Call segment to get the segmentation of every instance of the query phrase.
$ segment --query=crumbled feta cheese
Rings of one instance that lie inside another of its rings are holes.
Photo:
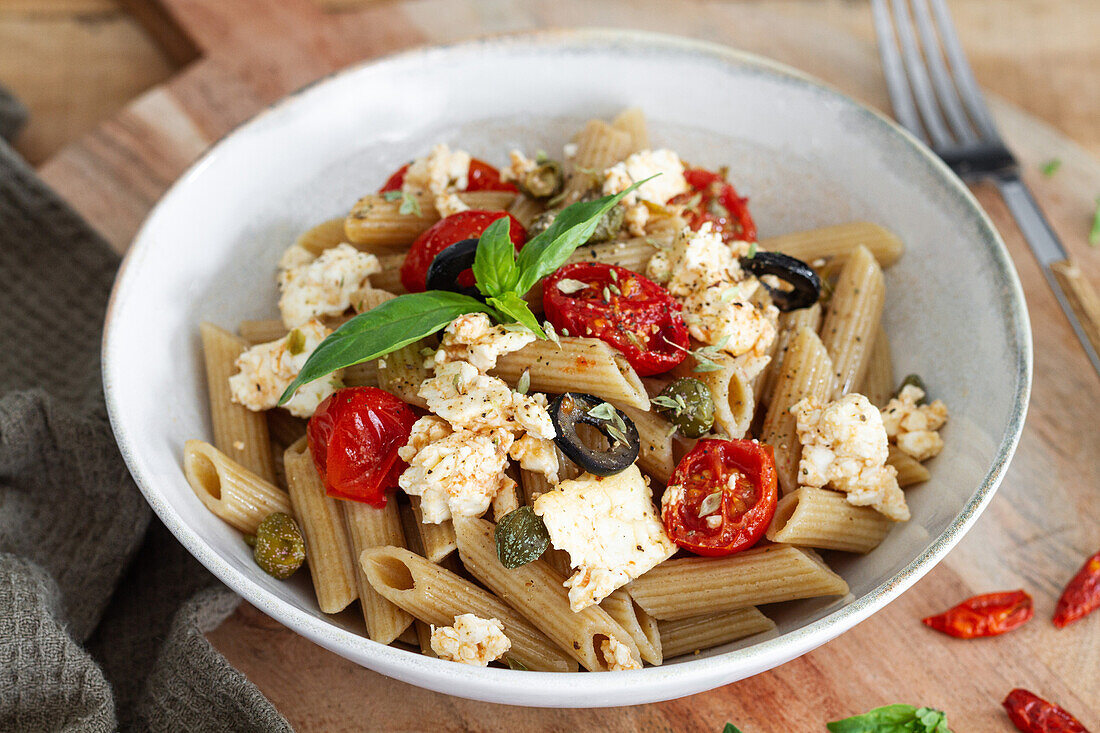
[[[763,355],[777,335],[778,310],[773,306],[759,308],[748,302],[724,299],[724,287],[718,286],[694,293],[682,301],[684,312],[695,317],[685,318],[690,335],[701,342],[709,344],[723,344],[721,349],[735,356],[746,354]]]
[[[501,181],[505,182],[520,181],[528,174],[536,170],[538,166],[537,161],[526,157],[520,150],[514,149],[509,154],[510,162],[509,166],[501,169]]]
[[[505,634],[502,622],[495,618],[483,619],[473,614],[457,615],[453,626],[431,627],[430,645],[439,658],[471,665],[484,666],[502,657],[511,647],[511,642]]]
[[[888,437],[904,452],[919,461],[927,460],[939,454],[945,444],[937,431],[946,423],[948,415],[946,406],[940,399],[925,405],[917,405],[925,396],[925,392],[915,385],[906,385],[881,411],[882,420]]]
[[[604,171],[603,195],[617,194],[636,182],[651,178],[646,182],[622,199],[629,206],[638,203],[639,199],[663,206],[673,197],[688,190],[688,185],[684,177],[684,167],[679,157],[674,151],[666,149],[642,150],[632,154],[624,161],[620,162]]]
[[[649,218],[649,208],[642,203],[626,206],[624,213],[623,224],[631,236],[640,237],[645,236],[646,232],[645,228]]]
[[[467,361],[483,373],[495,367],[497,359],[500,355],[516,351],[537,340],[535,334],[527,330],[511,330],[499,325],[494,326],[487,315],[483,313],[461,315],[449,324],[444,332],[441,345],[435,356],[435,363],[440,364],[456,361]]]
[[[468,430],[460,430],[444,435],[425,444],[410,458],[405,459],[410,464],[399,478],[398,484],[408,495],[421,497],[422,522],[436,525],[454,516],[479,516],[487,510],[493,498],[501,489],[506,478],[505,471],[508,450],[513,442],[512,433],[499,429],[491,432],[476,433]],[[405,448],[412,447],[412,440]]]
[[[457,429],[480,431],[501,428],[517,432],[522,429],[542,438],[552,439],[556,434],[545,405],[545,396],[516,394],[502,379],[480,373],[472,364],[461,360],[438,365],[434,377],[424,381],[417,394],[426,401],[430,411],[446,420]]]
[[[797,430],[802,449],[798,479],[802,486],[822,487],[826,485],[846,493],[848,502],[857,506],[870,505],[889,518],[898,521],[908,520],[910,515],[904,495],[897,482],[895,468],[885,464],[888,454],[887,435],[879,412],[863,395],[851,394],[824,405],[811,398],[805,398],[790,409],[796,417]]]
[[[278,264],[279,268],[285,270],[295,268],[313,261],[316,257],[308,250],[296,243],[287,248],[281,257]]]
[[[609,671],[615,671],[641,669],[642,665],[634,659],[629,647],[613,637],[601,641],[600,650]]]
[[[310,355],[331,331],[314,319],[294,329],[284,338],[254,346],[242,353],[236,360],[237,373],[229,378],[232,401],[256,411],[275,408],[282,394],[299,373]],[[342,386],[339,380],[340,372],[335,372],[300,387],[284,407],[292,414],[299,417],[310,417],[322,401]]]
[[[673,246],[656,254],[646,271],[667,270],[670,276],[667,280],[669,290],[674,296],[685,297],[702,289],[725,284],[742,284],[744,291],[739,294],[740,299],[748,298],[755,289],[755,281],[745,282],[745,275],[737,259],[747,253],[748,244],[739,242],[731,246],[726,244],[711,222],[705,222],[697,232],[685,228]]]
[[[428,445],[441,439],[454,432],[449,423],[445,420],[434,415],[427,415],[417,419],[412,426],[409,437],[405,445],[398,449],[398,455],[403,461],[410,462],[418,452]]]
[[[278,279],[281,294],[279,305],[283,321],[287,328],[294,328],[316,317],[341,314],[350,307],[352,296],[367,283],[367,278],[381,270],[379,262],[375,255],[361,252],[349,244],[344,243],[326,250],[317,258],[280,271]],[[284,255],[284,260],[290,262],[295,260]]]
[[[455,194],[449,192],[441,194],[435,198],[434,203],[439,214],[443,219],[454,214],[469,210],[471,208]]]
[[[572,565],[579,570],[564,583],[569,589],[570,606],[575,612],[599,602],[610,593],[673,555],[677,548],[668,537],[652,503],[652,493],[637,466],[633,465],[614,476],[600,478],[586,474],[577,479],[560,482],[556,490],[542,494],[534,503],[534,512],[543,518],[554,547],[569,554]]]
[[[453,195],[455,191],[465,191],[468,185],[468,174],[471,158],[467,152],[460,150],[451,151],[447,144],[437,144],[428,156],[416,159],[407,169],[403,183],[403,191],[413,194],[427,192],[433,196],[435,205],[442,216],[448,215],[443,211],[452,210],[457,200]]]
[[[542,474],[551,485],[557,484],[559,465],[557,452],[553,441],[525,434],[514,442],[509,451],[509,456],[514,460],[518,461],[522,469]]]

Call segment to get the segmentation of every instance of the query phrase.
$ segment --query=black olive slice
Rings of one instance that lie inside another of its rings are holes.
[[[757,251],[753,257],[740,257],[741,267],[756,276],[773,275],[790,284],[794,288],[789,291],[771,287],[763,283],[778,309],[783,312],[787,312],[811,306],[820,298],[821,282],[815,271],[805,262],[778,252]]]
[[[601,399],[585,393],[565,393],[554,399],[549,406],[549,413],[557,434],[555,442],[565,455],[587,472],[599,476],[609,476],[623,471],[636,461],[640,448],[640,441],[636,426],[626,415]],[[610,447],[606,452],[588,447],[576,433],[577,424],[587,424],[598,430],[608,441]]]
[[[442,250],[436,255],[428,269],[426,279],[426,289],[450,291],[470,296],[480,300],[485,298],[475,286],[465,287],[458,283],[458,276],[473,265],[479,240],[475,238],[471,238],[458,241]]]

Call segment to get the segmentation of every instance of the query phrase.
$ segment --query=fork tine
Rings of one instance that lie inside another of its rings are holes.
[[[906,68],[921,116],[930,135],[934,148],[948,147],[954,143],[945,125],[936,101],[916,37],[905,0],[892,0],[894,21]]]
[[[930,75],[940,104],[944,111],[955,135],[962,144],[977,143],[977,138],[963,109],[957,92],[945,66],[936,31],[929,11],[928,0],[912,0],[912,7]]]
[[[929,142],[914,104],[908,80],[905,73],[902,60],[897,46],[886,0],[872,0],[872,13],[882,65],[894,114],[904,127],[924,142]]]
[[[952,68],[952,73],[963,100],[981,135],[988,140],[1000,142],[1000,136],[967,60],[950,15],[945,0],[931,0],[931,7],[940,31],[940,35],[945,53]]]

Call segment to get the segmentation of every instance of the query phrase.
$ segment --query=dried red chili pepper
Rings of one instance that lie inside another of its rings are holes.
[[[1053,620],[1054,626],[1061,628],[1085,616],[1100,607],[1100,551],[1085,561],[1081,569],[1070,581],[1065,588],[1057,604]]]
[[[1062,708],[1049,702],[1026,690],[1018,688],[1012,690],[1003,701],[1003,705],[1015,726],[1025,733],[1088,733],[1087,729],[1075,718]]]
[[[1025,591],[1019,591],[991,593],[973,597],[941,614],[922,619],[924,624],[936,630],[958,638],[969,638],[995,636],[1013,630],[1032,618],[1033,614],[1032,599]]]

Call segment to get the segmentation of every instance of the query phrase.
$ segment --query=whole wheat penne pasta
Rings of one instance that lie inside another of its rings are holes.
[[[600,605],[611,617],[631,635],[638,647],[642,660],[654,665],[662,665],[663,657],[660,633],[658,627],[658,622],[633,601],[627,591],[621,588],[604,598]]]
[[[613,639],[628,648],[633,659],[640,663],[640,653],[632,637],[599,606],[590,606],[577,613],[571,611],[563,577],[540,559],[515,569],[505,569],[498,559],[493,533],[494,525],[481,519],[464,517],[454,521],[460,556],[467,570],[500,598],[518,611],[549,638],[587,669],[593,671],[606,671],[609,663],[602,646]]]
[[[613,127],[629,134],[631,138],[631,143],[629,153],[637,152],[649,148],[649,136],[644,112],[639,107],[633,107],[624,110],[615,117],[612,123]]]
[[[590,393],[616,405],[648,410],[650,406],[648,396],[638,375],[622,355],[606,343],[598,339],[570,337],[560,337],[560,346],[549,340],[538,340],[517,351],[501,355],[491,373],[514,385],[525,370],[530,370],[530,390],[556,394],[573,391]]]
[[[345,385],[350,387],[359,386],[371,386],[375,387],[379,386],[378,367],[378,360],[371,360],[348,367],[344,368],[342,380]]]
[[[505,654],[532,671],[576,671],[578,664],[515,610],[485,590],[445,569],[403,548],[395,547],[382,547],[366,550],[359,558],[371,588],[424,623],[440,626],[453,625],[455,617],[464,613],[472,613],[482,618],[494,618],[501,621],[512,648]]]
[[[404,547],[405,540],[397,503],[392,497],[382,509],[367,504],[354,501],[341,501],[345,521],[352,549],[352,558],[360,558],[363,552],[372,548],[389,546]],[[356,571],[355,576],[360,603],[367,629],[369,638],[383,644],[389,644],[399,637],[409,626],[413,620],[411,615],[388,600],[372,587],[359,563],[355,563]]]
[[[622,410],[636,426],[640,442],[640,448],[637,462],[643,471],[663,484],[667,484],[675,465],[670,437],[671,424],[657,413],[624,406]]]
[[[372,285],[367,285],[352,294],[350,301],[354,310],[358,313],[366,312],[389,300],[398,296],[387,290],[377,288]]]
[[[232,401],[229,378],[237,372],[236,359],[249,346],[244,340],[210,323],[202,322],[200,327],[214,440],[214,445],[227,456],[270,483],[275,481],[273,457],[266,418],[262,413],[252,411]]]
[[[789,346],[761,430],[761,439],[773,447],[778,479],[782,492],[786,494],[798,489],[798,467],[802,450],[796,428],[796,419],[789,409],[801,399],[811,397],[825,402],[831,396],[834,377],[832,363],[826,350],[815,332],[804,326],[794,337]]]
[[[510,214],[518,220],[525,228],[529,228],[536,217],[545,210],[545,206],[543,202],[521,194],[516,197],[508,210]]]
[[[399,507],[399,512],[408,550],[424,558],[424,550],[417,526],[418,521],[409,504],[401,503]],[[422,654],[433,657],[437,656],[431,645],[431,625],[417,618],[414,613],[413,627],[417,636],[417,642]]]
[[[426,357],[422,351],[427,348],[434,348],[436,342],[429,337],[409,344],[394,351],[377,360],[377,382],[379,387],[397,396],[408,403],[427,410],[427,402],[417,394],[423,382],[432,376],[432,370],[424,366]]]
[[[238,332],[243,340],[251,345],[266,343],[283,338],[287,335],[288,330],[280,319],[256,319],[241,321],[238,327]]]
[[[317,258],[325,250],[347,241],[344,231],[345,217],[338,217],[323,222],[308,229],[297,238],[295,244],[305,249]]]
[[[286,492],[230,458],[224,453],[207,442],[189,439],[184,446],[184,469],[187,480],[194,492],[210,511],[234,527],[248,534],[254,534],[260,522],[270,514],[276,512],[291,513],[290,501]]]
[[[707,358],[720,368],[707,371],[695,371],[697,361],[691,354],[671,372],[678,377],[690,377],[702,381],[709,389],[714,406],[715,431],[736,439],[744,437],[750,426],[755,410],[755,400],[752,381],[745,378],[743,357],[734,358],[722,352]]]
[[[576,202],[588,190],[602,184],[602,174],[605,169],[622,160],[629,155],[633,145],[632,134],[615,128],[603,121],[594,119],[587,122],[576,138],[577,150],[575,156],[566,162],[566,181],[562,197],[563,204],[568,205]]]
[[[424,556],[432,562],[440,563],[457,549],[457,543],[453,526],[450,520],[435,524],[424,523],[420,509],[420,496],[409,496],[410,504],[416,519],[416,524],[424,551]]]
[[[884,227],[868,222],[851,222],[844,224],[773,237],[760,242],[761,247],[770,251],[778,251],[816,266],[818,260],[843,263],[857,247],[862,246],[869,250],[882,267],[888,267],[896,263],[905,250],[899,238]]]
[[[313,462],[306,439],[303,437],[285,450],[284,459],[291,505],[305,542],[309,570],[320,609],[325,613],[336,613],[344,609],[358,597],[352,548],[338,501],[326,495],[324,484]]]
[[[306,420],[294,416],[284,410],[275,409],[264,411],[272,444],[279,447],[280,453],[296,442],[306,434],[307,424]]]
[[[803,487],[784,496],[778,503],[774,517],[767,531],[767,538],[771,541],[799,546],[859,553],[866,553],[878,546],[885,537],[893,523],[877,511],[867,506],[856,507],[850,504],[842,493],[824,489]]]
[[[820,303],[815,303],[811,307],[799,309],[785,313],[780,314],[779,321],[779,327],[775,343],[775,350],[772,358],[764,372],[763,388],[758,395],[758,404],[762,403],[766,407],[775,391],[776,383],[784,360],[791,341],[801,328],[806,327],[816,332],[821,327],[822,311]]]
[[[897,472],[898,485],[904,487],[927,481],[932,477],[930,471],[918,461],[902,451],[894,445],[890,445],[887,464],[893,466]]]
[[[753,606],[724,612],[693,617],[677,620],[657,622],[666,659],[670,659],[680,655],[711,648],[774,629],[776,624]]]
[[[768,545],[720,558],[694,557],[668,560],[633,581],[627,588],[635,602],[653,616],[662,620],[673,620],[764,604],[811,597],[845,595],[849,592],[847,583],[827,566],[813,550],[786,545]]]
[[[357,201],[344,221],[345,241],[355,245],[382,245],[386,246],[409,245],[418,236],[441,218],[435,207],[433,198],[428,192],[410,195],[416,202],[418,212],[400,213],[404,199],[387,200],[383,194],[369,194]],[[473,192],[460,192],[456,195],[470,208],[484,210],[505,210],[511,205],[516,193],[504,191],[477,191]]]
[[[881,318],[885,295],[885,286],[882,271],[869,250],[861,245],[855,248],[842,269],[824,319],[820,336],[832,360],[836,380],[832,397],[837,398],[854,390],[861,382],[868,366],[871,347]]]
[[[858,392],[866,396],[871,403],[880,408],[886,405],[892,394],[894,387],[893,367],[888,335],[880,323],[875,332],[873,345],[869,357],[869,361],[863,379],[858,388]]]
[[[372,286],[379,289],[396,294],[403,294],[407,292],[401,280],[400,269],[407,254],[407,250],[395,247],[391,253],[377,255],[381,270],[370,278]]]
[[[523,494],[524,503],[530,506],[539,495],[554,488],[542,473],[525,470],[521,470],[521,475],[520,488]]]

